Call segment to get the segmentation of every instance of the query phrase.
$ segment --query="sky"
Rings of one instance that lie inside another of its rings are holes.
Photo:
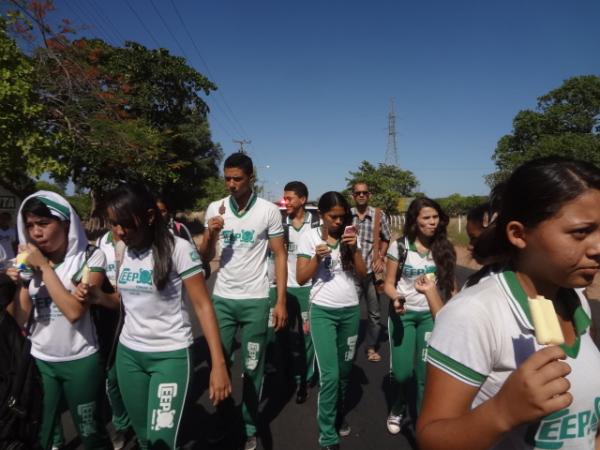
[[[494,171],[492,156],[498,139],[511,131],[513,118],[519,110],[535,108],[537,97],[557,87],[568,77],[600,73],[599,45],[600,41],[600,2],[596,0],[511,0],[493,1],[471,0],[373,1],[337,0],[305,1],[243,0],[55,0],[57,15],[88,25],[80,34],[98,36],[117,46],[125,40],[137,41],[150,48],[165,47],[211,79],[220,89],[205,98],[211,109],[209,116],[214,141],[220,143],[226,156],[240,147],[233,140],[250,140],[246,148],[253,159],[266,196],[277,199],[286,182],[296,179],[306,182],[312,199],[329,190],[343,190],[350,171],[355,171],[364,159],[374,164],[384,163],[388,142],[388,115],[393,98],[396,114],[396,138],[400,168],[411,170],[420,182],[419,190],[434,198],[456,193],[467,195],[488,193],[483,176]]]

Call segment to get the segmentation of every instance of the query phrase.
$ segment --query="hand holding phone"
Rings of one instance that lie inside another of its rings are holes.
[[[351,225],[345,227],[344,232],[343,234],[347,236],[353,236],[357,234],[357,231],[355,226]]]

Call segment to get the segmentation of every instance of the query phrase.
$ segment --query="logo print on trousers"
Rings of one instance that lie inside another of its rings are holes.
[[[177,384],[173,383],[163,383],[158,386],[157,395],[159,399],[159,408],[152,411],[152,420],[151,429],[155,431],[172,428],[174,427],[174,421],[176,410],[172,408],[172,401],[177,395]]]
[[[81,436],[85,437],[89,436],[97,432],[94,416],[96,406],[95,402],[88,402],[90,403],[79,404],[77,407],[77,412],[80,417]]]
[[[347,344],[348,348],[346,352],[345,353],[345,361],[351,361],[354,359],[355,351],[357,340],[357,335],[355,335],[347,338]]]
[[[258,353],[260,349],[260,344],[253,342],[247,342],[247,352],[246,365],[245,363],[247,369],[252,370],[256,369],[258,365]]]

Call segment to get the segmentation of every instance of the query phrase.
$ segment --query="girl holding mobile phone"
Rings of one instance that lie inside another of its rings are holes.
[[[347,226],[351,224],[352,218],[348,202],[340,193],[331,191],[322,195],[317,205],[324,225],[302,235],[299,245],[297,259],[297,282],[303,284],[312,279],[313,283],[310,296],[311,304],[309,315],[310,325],[320,376],[320,389],[318,406],[319,442],[323,449],[333,450],[339,448],[339,436],[346,436],[350,434],[350,428],[344,420],[344,401],[357,342],[359,322],[359,301],[355,287],[355,277],[366,277],[366,267],[358,247],[356,232],[343,233]]]

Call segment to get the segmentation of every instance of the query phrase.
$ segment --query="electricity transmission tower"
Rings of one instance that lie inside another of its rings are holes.
[[[388,136],[387,147],[385,157],[385,162],[386,164],[398,166],[398,153],[396,139],[396,116],[394,110],[394,101],[392,98],[391,102],[390,111],[388,115]]]

